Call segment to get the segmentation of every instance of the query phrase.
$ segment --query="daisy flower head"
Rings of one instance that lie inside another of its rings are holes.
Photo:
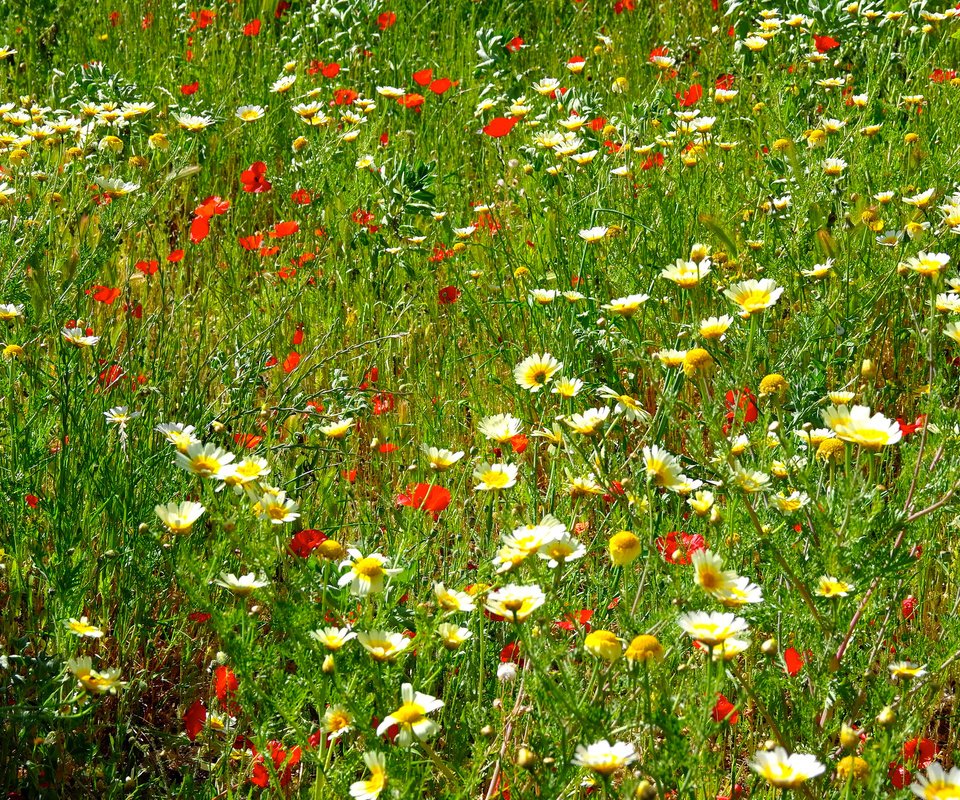
[[[771,751],[758,751],[750,763],[751,769],[765,779],[771,786],[779,788],[796,788],[807,781],[820,775],[825,771],[825,767],[812,755],[795,753],[789,755],[784,748],[778,747]]]
[[[427,457],[430,468],[435,471],[440,472],[447,470],[463,458],[465,452],[461,451],[454,452],[448,449],[439,448],[423,445],[423,451]]]
[[[484,606],[490,612],[516,622],[524,621],[545,602],[545,596],[539,585],[522,585],[510,584],[488,594]]]
[[[100,340],[101,337],[87,334],[83,329],[76,327],[65,327],[61,330],[61,334],[65,341],[79,348],[95,346]]]
[[[607,777],[634,762],[638,756],[633,744],[621,742],[611,744],[606,738],[592,744],[585,746],[581,744],[577,746],[573,761],[575,765],[582,767],[602,776]]]
[[[266,587],[269,583],[264,573],[256,574],[251,572],[238,577],[232,573],[221,573],[220,577],[213,582],[226,589],[238,597],[245,597],[251,595],[256,589]]]
[[[91,624],[86,616],[82,616],[79,620],[71,618],[63,623],[69,632],[79,637],[92,638],[102,638],[104,635],[103,631],[95,625]]]
[[[927,766],[926,775],[920,774],[915,782],[911,784],[910,788],[914,795],[925,800],[949,800],[960,796],[960,768],[954,766],[947,772],[938,762],[932,762]]]
[[[928,674],[925,666],[921,666],[908,661],[897,661],[889,665],[889,670],[891,675],[891,679],[896,682],[903,679],[911,680],[924,677]]]
[[[449,589],[441,582],[434,583],[434,594],[438,605],[443,611],[448,613],[459,612],[472,612],[475,608],[475,604],[473,598],[467,593]]]
[[[478,423],[477,430],[488,439],[501,444],[507,443],[523,431],[523,422],[510,414],[506,413],[485,417]]]
[[[428,718],[429,714],[443,707],[444,702],[430,695],[414,691],[411,684],[405,682],[401,688],[402,704],[398,709],[385,717],[377,729],[377,735],[381,736],[396,724],[400,728],[397,740],[400,747],[409,747],[415,739],[422,740],[433,738],[440,730],[439,725]]]
[[[594,434],[598,431],[609,416],[610,412],[609,408],[604,406],[599,408],[592,408],[588,409],[582,413],[576,413],[564,419],[564,421],[573,431],[582,435],[589,436]]]
[[[120,681],[120,669],[111,669],[100,671],[92,669],[92,662],[89,656],[69,660],[66,664],[67,669],[71,672],[76,679],[80,687],[90,694],[116,694],[118,689],[124,687],[127,683]]]
[[[818,579],[818,583],[815,592],[818,596],[826,598],[835,598],[846,597],[856,588],[851,584],[829,575],[823,575]]]
[[[400,633],[377,630],[358,633],[357,640],[362,647],[375,661],[382,662],[393,661],[410,646],[411,640]]]
[[[384,589],[384,578],[401,573],[401,569],[388,567],[390,558],[375,552],[365,557],[357,548],[348,548],[349,557],[340,564],[340,568],[347,571],[339,578],[338,585],[342,587],[349,585],[351,595],[363,597],[372,594],[381,593]]]
[[[549,353],[542,354],[534,354],[524,359],[514,368],[513,375],[518,386],[533,393],[539,392],[564,365]]]
[[[349,788],[350,797],[354,800],[377,800],[387,784],[386,761],[382,753],[374,752],[365,752],[363,758],[364,762],[370,774],[370,778],[352,783]]]
[[[765,278],[760,280],[751,279],[733,284],[724,290],[724,295],[730,300],[741,308],[740,316],[745,318],[762,311],[775,305],[783,292],[783,288],[778,286],[772,279]]]
[[[478,491],[498,491],[510,488],[516,484],[517,466],[509,463],[496,463],[492,464],[484,462],[478,465],[474,471],[473,476],[478,482],[474,489]]]
[[[357,634],[348,627],[341,628],[335,627],[327,627],[313,631],[309,634],[310,638],[324,646],[327,649],[331,651],[338,651],[349,641],[356,638]]]
[[[731,613],[693,611],[685,613],[678,618],[678,623],[683,631],[692,639],[710,647],[721,644],[727,640],[747,631],[749,627],[747,621]]]
[[[177,502],[173,501],[163,505],[155,505],[155,512],[169,532],[176,534],[185,534],[190,532],[196,522],[205,512],[204,506],[199,503],[188,501]]]
[[[203,444],[198,441],[190,444],[185,452],[177,451],[176,456],[176,464],[189,473],[205,478],[217,478],[234,460],[235,456],[213,444]]]
[[[191,445],[195,443],[199,444],[200,440],[195,434],[195,427],[191,425],[186,425],[179,423],[162,423],[154,429],[161,434],[167,442],[173,445],[176,449],[182,453],[186,453]]]
[[[613,299],[606,303],[600,307],[615,316],[630,317],[634,316],[643,304],[648,300],[650,296],[646,294],[634,294]]]

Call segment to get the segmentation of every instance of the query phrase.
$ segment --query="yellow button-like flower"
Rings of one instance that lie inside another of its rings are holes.
[[[664,653],[664,648],[655,636],[647,634],[642,634],[633,639],[627,649],[625,654],[628,661],[637,662],[657,661],[662,660]]]

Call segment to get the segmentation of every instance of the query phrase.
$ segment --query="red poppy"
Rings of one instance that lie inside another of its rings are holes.
[[[348,470],[342,471],[341,475],[343,479],[349,483],[355,483],[357,476],[357,469]]]
[[[898,416],[897,421],[904,439],[914,434],[918,430],[922,429],[926,423],[926,414],[921,414],[911,423],[906,422],[904,418]]]
[[[712,711],[712,717],[715,722],[719,723],[726,722],[731,726],[737,724],[739,719],[739,715],[735,705],[728,700],[722,693],[718,693],[716,702]]]
[[[381,13],[378,17],[377,23],[380,30],[383,31],[391,27],[396,23],[397,17],[396,13],[390,11]]]
[[[432,68],[426,68],[413,73],[413,79],[415,83],[420,86],[428,86],[432,79],[433,72]]]
[[[244,237],[239,237],[238,242],[245,250],[251,251],[260,248],[263,242],[263,234],[259,233]]]
[[[188,620],[203,624],[210,620],[212,616],[210,613],[204,612],[192,612],[187,616]]]
[[[929,78],[932,83],[943,83],[952,80],[956,77],[956,70],[945,70],[937,67],[930,75]]]
[[[658,152],[650,155],[641,163],[641,170],[645,171],[657,167],[662,167],[664,163],[664,158],[663,154]]]
[[[270,191],[272,187],[271,182],[266,179],[267,166],[264,162],[258,161],[242,172],[240,178],[245,192],[252,193],[265,193]]]
[[[310,193],[306,189],[300,188],[291,194],[291,200],[298,205],[308,205],[312,200]]]
[[[519,122],[519,118],[496,117],[489,122],[482,130],[484,134],[493,138],[498,138],[506,135],[511,132],[514,126]]]
[[[299,231],[299,224],[295,221],[282,221],[284,222],[277,223],[269,233],[269,237],[274,239],[287,237],[296,233]]]
[[[707,544],[703,536],[699,534],[690,534],[680,531],[671,531],[664,537],[659,537],[654,541],[658,551],[667,563],[678,565],[689,565],[692,561],[692,554],[697,551],[707,549]]]
[[[500,656],[501,663],[513,663],[520,667],[524,666],[524,660],[520,655],[520,646],[518,642],[514,641],[506,645],[501,649]]]
[[[328,538],[321,531],[314,529],[303,529],[295,534],[289,543],[288,548],[292,553],[301,558],[306,558]]]
[[[118,364],[113,364],[108,367],[99,374],[98,379],[101,386],[104,390],[109,390],[119,382],[125,375],[124,371]]]
[[[372,414],[379,415],[393,411],[395,407],[395,398],[393,394],[389,392],[380,392],[372,397]]]
[[[170,263],[177,263],[181,261],[185,255],[185,251],[181,249],[178,249],[171,252],[167,257],[167,261]]]
[[[688,107],[696,105],[701,99],[703,92],[701,84],[697,83],[692,85],[683,93],[677,92],[675,97],[680,101],[680,107]]]
[[[514,452],[521,455],[528,447],[528,436],[521,434],[519,434],[512,437],[509,441]]]
[[[190,241],[194,244],[198,244],[204,240],[209,233],[210,228],[209,217],[197,216],[192,220],[190,228]]]
[[[261,29],[261,19],[254,19],[247,23],[246,23],[243,29],[243,34],[246,36],[257,36]]]
[[[825,53],[839,46],[840,42],[832,37],[825,35],[814,35],[814,43],[816,48],[819,53]]]
[[[195,81],[190,84],[185,84],[181,85],[180,90],[182,95],[187,96],[192,95],[198,91],[199,85],[199,81]]]
[[[342,88],[335,91],[334,94],[334,101],[335,105],[350,105],[360,96],[355,90]]]
[[[799,651],[792,647],[785,650],[783,655],[786,672],[791,676],[797,675],[804,666],[804,660]]]
[[[925,769],[930,763],[934,761],[940,751],[940,749],[935,742],[927,738],[921,738],[917,737],[909,740],[904,744],[903,748],[904,760],[907,762],[914,762],[917,769]]]
[[[911,595],[908,595],[901,603],[901,607],[902,615],[905,620],[912,620],[916,615],[916,610],[919,604],[918,599]]]
[[[222,665],[214,669],[214,690],[220,702],[228,711],[228,713],[234,713],[230,708],[238,708],[234,700],[239,684],[237,677],[229,667]]]
[[[39,503],[39,497],[33,494],[27,494],[24,499],[26,504],[31,508],[36,508]]]
[[[894,788],[900,790],[909,786],[913,777],[911,772],[902,764],[895,762],[890,762],[888,766],[888,777]]]
[[[333,79],[340,73],[341,67],[339,63],[335,62],[331,62],[322,67],[321,74],[328,79]]]
[[[274,15],[276,19],[281,19],[284,15],[291,7],[291,3],[286,0],[280,0],[275,8]]]
[[[653,61],[656,57],[667,56],[669,53],[669,48],[665,46],[656,47],[651,50],[648,59],[649,61]]]
[[[392,443],[388,443],[384,442],[378,446],[378,452],[381,454],[388,454],[395,451],[399,449],[399,445]]]
[[[432,81],[429,85],[429,89],[433,94],[441,95],[450,89],[455,84],[449,77],[444,77]]]
[[[283,361],[282,366],[283,371],[288,374],[296,368],[300,362],[301,358],[300,354],[295,351],[291,351]]]
[[[187,736],[190,741],[194,741],[204,726],[207,714],[206,707],[200,699],[196,699],[189,707],[184,714],[183,719]]]
[[[302,756],[302,751],[299,746],[291,748],[289,752],[283,748],[279,742],[272,740],[267,743],[274,769],[278,776],[279,782],[282,787],[287,785],[291,779],[293,767],[298,764]],[[257,754],[254,759],[253,772],[250,780],[253,784],[263,788],[268,785],[270,775],[263,763],[264,759],[262,754]]]
[[[230,208],[230,201],[222,198],[216,195],[211,195],[204,199],[202,203],[194,210],[193,215],[208,218],[225,214]]]
[[[455,304],[461,295],[460,290],[454,286],[448,286],[440,289],[438,293],[438,302],[442,305]]]
[[[114,303],[121,293],[121,289],[108,287],[100,285],[94,285],[91,289],[87,290],[86,294],[91,295],[95,301],[105,304],[110,305]]]
[[[190,30],[192,31],[204,29],[212,23],[216,16],[216,12],[208,9],[203,9],[198,12],[194,11],[189,14],[190,18],[194,23]]]
[[[715,88],[722,90],[732,90],[735,80],[735,76],[728,73],[718,76],[715,82]]]
[[[516,53],[524,46],[525,42],[523,38],[518,36],[513,38],[505,45],[505,49],[509,52]]]
[[[567,614],[563,620],[554,623],[557,628],[565,631],[572,632],[581,627],[586,633],[591,630],[590,621],[595,612],[591,609],[579,609],[575,614]]]
[[[749,388],[745,387],[741,392],[727,391],[725,397],[726,418],[732,422],[736,419],[738,410],[743,412],[741,420],[746,423],[751,423],[757,420],[759,412],[756,403],[756,398]]]
[[[156,260],[145,261],[147,260],[141,260],[136,263],[135,269],[145,275],[149,276],[154,274],[158,271],[159,265]]]
[[[408,487],[407,493],[398,495],[395,502],[399,506],[406,506],[431,513],[436,520],[440,513],[448,507],[451,499],[451,494],[446,488],[432,484],[421,482]]]
[[[412,109],[419,110],[425,101],[424,96],[416,93],[407,93],[397,98],[397,103],[403,107]]]
[[[239,446],[245,449],[254,449],[262,442],[263,437],[259,435],[246,433],[238,433],[233,436],[234,442]]]

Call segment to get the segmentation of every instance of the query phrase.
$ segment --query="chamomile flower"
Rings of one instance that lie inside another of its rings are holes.
[[[257,574],[251,572],[238,577],[232,573],[221,573],[220,577],[213,582],[226,589],[235,595],[241,597],[245,597],[251,594],[257,589],[267,586],[269,582],[263,573]]]
[[[394,661],[399,655],[408,649],[411,641],[400,633],[374,630],[367,632],[358,633],[357,640],[360,645],[375,661],[382,662]]]
[[[202,504],[190,501],[174,502],[155,506],[155,512],[163,524],[173,534],[185,534],[190,532],[196,522],[206,510]]]
[[[539,392],[562,368],[563,364],[547,352],[542,354],[534,354],[526,358],[515,367],[513,373],[517,385],[533,393]]]
[[[573,763],[602,776],[607,777],[634,762],[639,757],[633,744],[621,742],[611,744],[606,738],[592,744],[585,746],[581,744],[576,747]]]
[[[424,445],[422,448],[427,457],[430,468],[435,471],[440,472],[445,471],[454,465],[463,458],[465,452],[461,451],[454,452],[448,449],[438,448]]]
[[[524,621],[545,602],[545,596],[539,586],[535,584],[525,586],[510,584],[488,594],[484,604],[486,609],[490,612],[515,622]]]
[[[516,484],[517,466],[509,463],[496,463],[492,464],[484,462],[477,466],[472,475],[478,482],[474,489],[478,491],[497,491],[511,488]]]
[[[338,580],[339,587],[350,585],[350,593],[355,596],[365,597],[369,595],[382,592],[384,588],[384,578],[400,573],[402,569],[388,567],[390,559],[376,552],[365,557],[357,548],[349,548],[347,552],[350,557],[341,562],[340,569],[347,571]]]
[[[405,682],[401,688],[402,705],[384,718],[377,729],[377,735],[381,736],[394,725],[399,727],[397,742],[401,747],[408,747],[416,740],[426,740],[434,737],[440,730],[439,725],[428,718],[428,714],[432,713],[443,707],[443,701],[429,695],[414,691],[411,684]]]
[[[96,639],[104,637],[104,631],[95,625],[91,624],[86,616],[82,616],[79,620],[71,618],[63,623],[69,632],[79,637],[92,638]]]
[[[751,769],[762,777],[772,786],[779,788],[796,788],[807,781],[820,775],[825,771],[825,767],[813,755],[793,753],[789,755],[784,748],[778,747],[771,751],[758,751],[749,765]]]

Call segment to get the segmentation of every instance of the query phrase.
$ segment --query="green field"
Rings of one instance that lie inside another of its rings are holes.
[[[6,798],[586,798],[960,798],[958,679],[960,675],[960,461],[960,11],[941,2],[554,0],[213,0],[200,4],[18,0],[0,5],[0,599],[0,785]]]

